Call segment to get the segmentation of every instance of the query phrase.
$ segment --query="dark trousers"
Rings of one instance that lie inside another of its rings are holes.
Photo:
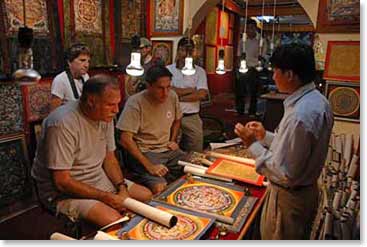
[[[249,68],[248,72],[243,74],[243,73],[236,72],[235,89],[235,101],[236,109],[238,113],[242,114],[245,112],[245,108],[246,96],[249,95],[250,97],[249,114],[256,114],[257,108],[257,100],[258,78],[258,73],[255,68]]]

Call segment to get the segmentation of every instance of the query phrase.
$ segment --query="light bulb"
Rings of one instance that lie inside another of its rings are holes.
[[[246,73],[248,70],[247,63],[245,59],[243,59],[240,61],[240,65],[239,72],[242,73]]]
[[[273,69],[271,62],[268,62],[267,69],[268,71],[272,71]]]
[[[220,58],[218,61],[218,65],[216,69],[216,73],[222,75],[226,73],[224,63],[224,59]]]
[[[185,75],[194,75],[196,71],[194,67],[193,66],[193,58],[191,57],[186,57],[185,60],[185,64],[183,68],[182,69],[182,73]]]
[[[131,55],[131,62],[126,68],[126,73],[132,76],[139,76],[143,75],[144,71],[144,69],[141,64],[140,62],[141,60],[141,54],[138,52],[132,52]]]

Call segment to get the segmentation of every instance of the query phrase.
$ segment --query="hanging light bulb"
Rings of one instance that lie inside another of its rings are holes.
[[[246,53],[244,53],[246,52],[242,53],[241,57],[240,64],[239,72],[242,73],[246,73],[248,70],[246,59]]]
[[[196,70],[193,64],[192,51],[194,47],[192,46],[190,37],[190,33],[192,25],[192,20],[189,14],[188,15],[189,19],[188,32],[188,43],[186,46],[186,53],[185,64],[181,71],[185,75],[189,75],[187,76],[194,75],[196,72]],[[187,6],[187,7],[189,11],[189,6]],[[189,3],[191,1],[188,1],[188,5]]]
[[[273,17],[272,30],[272,35],[270,47],[270,54],[272,55],[274,48],[274,39],[275,27],[275,23],[277,19],[276,14],[276,0],[274,0],[273,7],[273,15],[274,19]],[[268,71],[272,71],[273,69],[271,62],[269,61],[267,65],[267,69]]]
[[[264,30],[263,18],[261,18],[261,28],[259,44],[259,52],[258,63],[256,67],[254,68],[259,72],[260,72],[264,69],[263,64],[264,66],[263,61],[262,53],[263,43],[263,28]],[[264,16],[264,10],[265,0],[263,0],[262,3],[262,16]]]
[[[18,65],[19,69],[16,70],[13,74],[13,79],[21,85],[30,84],[35,84],[41,79],[41,75],[37,71],[33,69],[33,53],[31,48],[33,39],[33,29],[26,27],[26,11],[25,0],[23,0],[23,9],[24,27],[20,27],[18,33],[18,39],[20,46],[18,60]]]
[[[224,50],[223,48],[219,50],[219,54],[218,65],[216,69],[216,73],[220,75],[222,75],[226,73],[224,63]]]
[[[140,41],[140,37],[136,35],[134,35],[131,40],[132,51],[131,56],[131,60],[130,64],[126,67],[126,72],[128,75],[135,76],[140,76],[144,74],[144,69],[141,64],[141,55],[139,51]]]

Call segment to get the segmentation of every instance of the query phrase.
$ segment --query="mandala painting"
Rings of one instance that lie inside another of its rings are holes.
[[[102,5],[100,0],[74,0],[75,25],[75,29],[77,32],[90,33],[102,34]]]

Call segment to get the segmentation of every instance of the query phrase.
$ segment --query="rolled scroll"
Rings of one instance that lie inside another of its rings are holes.
[[[201,169],[206,171],[207,169],[206,167],[199,165],[194,164],[192,163],[179,160],[178,163],[178,165],[184,166],[188,166],[193,167],[197,169]]]
[[[53,233],[50,237],[50,240],[78,240],[74,238],[73,238],[58,232]]]
[[[349,164],[351,157],[353,146],[352,148],[353,142],[353,135],[351,134],[346,134],[346,136],[344,148],[344,154],[343,152],[344,159],[347,163],[348,164]]]
[[[208,152],[208,154],[207,155],[212,157],[219,158],[223,158],[229,160],[235,161],[252,165],[255,165],[255,160],[253,159],[238,157],[230,155],[223,154],[215,152]]]
[[[116,238],[114,238],[108,234],[104,232],[100,231],[97,231],[97,234],[95,235],[94,240],[120,240]]]
[[[230,179],[213,175],[206,174],[206,170],[208,169],[200,169],[190,166],[185,166],[184,168],[184,172],[187,173],[191,173],[191,174],[203,177],[206,177],[215,179],[227,182],[232,182],[232,179]]]
[[[358,162],[359,157],[358,156],[354,154],[350,163],[348,172],[347,177],[354,179],[355,176],[358,168],[359,167],[357,162]]]
[[[134,199],[127,197],[123,202],[123,206],[128,209],[151,220],[170,228],[176,225],[177,221],[178,221],[177,217],[167,212],[158,209],[151,206],[138,201]]]
[[[332,204],[334,209],[337,210],[339,209],[341,201],[342,193],[343,192],[338,190],[335,194],[333,199],[333,203]]]

